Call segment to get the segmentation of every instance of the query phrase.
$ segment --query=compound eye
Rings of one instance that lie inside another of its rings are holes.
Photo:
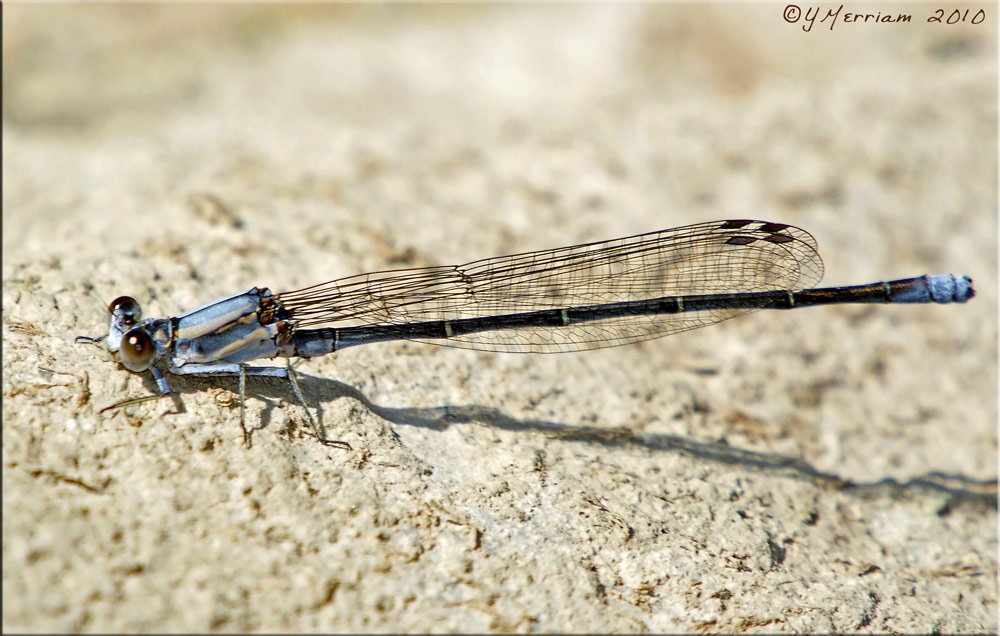
[[[129,370],[135,372],[140,372],[149,368],[153,363],[156,351],[155,343],[149,334],[141,328],[134,328],[124,334],[118,353],[120,362]]]
[[[115,299],[109,306],[109,310],[112,315],[123,317],[123,324],[130,325],[134,324],[141,318],[141,309],[139,303],[131,297],[126,296],[122,296]]]

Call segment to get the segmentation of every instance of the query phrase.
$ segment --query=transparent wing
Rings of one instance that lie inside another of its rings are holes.
[[[618,239],[480,260],[461,265],[406,269],[361,274],[282,294],[275,297],[301,327],[340,327],[450,321],[677,296],[801,289],[815,286],[823,276],[823,265],[813,236],[801,229],[784,224],[745,220],[731,220],[692,225]],[[499,320],[496,330],[464,334],[445,340],[417,340],[437,344],[482,350],[514,352],[549,352],[583,350],[627,344],[698,328],[756,310],[752,308],[737,307],[673,314],[643,315],[630,314],[559,326],[504,327]]]

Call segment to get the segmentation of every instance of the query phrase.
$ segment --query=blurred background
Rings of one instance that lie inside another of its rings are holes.
[[[483,234],[508,236],[501,250],[549,246],[724,217],[765,217],[805,225],[828,247],[845,241],[852,250],[824,250],[836,283],[885,274],[888,269],[963,267],[974,236],[995,234],[995,212],[980,205],[995,189],[995,36],[986,24],[925,24],[935,12],[924,5],[886,5],[886,14],[915,13],[911,24],[824,24],[788,23],[779,6],[231,5],[14,6],[5,19],[3,108],[11,175],[5,194],[5,244],[43,249],[48,239],[18,223],[36,196],[50,197],[53,204],[30,207],[58,219],[69,202],[94,203],[89,227],[114,246],[136,239],[138,226],[163,233],[160,220],[190,195],[210,188],[237,212],[270,205],[276,214],[296,216],[295,206],[279,206],[279,193],[326,209],[313,240],[353,224],[417,244],[433,244],[445,263],[495,251]],[[62,145],[56,153],[43,143],[33,152],[17,142],[46,138]],[[975,259],[991,277],[995,249]],[[118,230],[117,208],[133,222]],[[444,221],[448,241],[435,239]]]

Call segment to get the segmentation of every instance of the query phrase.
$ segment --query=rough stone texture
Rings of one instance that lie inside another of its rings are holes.
[[[995,5],[984,24],[928,24],[934,5],[875,5],[915,16],[909,24],[818,23],[809,33],[781,19],[783,6],[4,6],[3,104],[3,629],[9,631],[502,631],[993,632],[997,631],[997,57]],[[106,330],[105,303],[124,293],[139,299],[148,315],[171,315],[258,284],[280,291],[362,271],[458,262],[723,218],[758,218],[798,224],[817,236],[828,267],[824,284],[843,285],[947,271],[974,277],[978,296],[965,306],[851,306],[756,314],[706,329],[624,348],[559,356],[498,355],[402,342],[360,347],[303,364],[303,391],[332,437],[350,442],[350,453],[316,444],[288,387],[277,381],[249,382],[253,448],[242,446],[236,381],[169,378],[176,397],[99,414],[103,406],[153,390],[151,378],[128,373],[73,337]]]

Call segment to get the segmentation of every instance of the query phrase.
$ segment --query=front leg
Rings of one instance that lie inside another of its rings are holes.
[[[171,394],[169,387],[162,373],[156,366],[150,368],[156,382],[159,394],[140,397],[122,401],[103,408],[98,413],[103,413],[110,410],[130,405],[153,400],[168,396]]]

